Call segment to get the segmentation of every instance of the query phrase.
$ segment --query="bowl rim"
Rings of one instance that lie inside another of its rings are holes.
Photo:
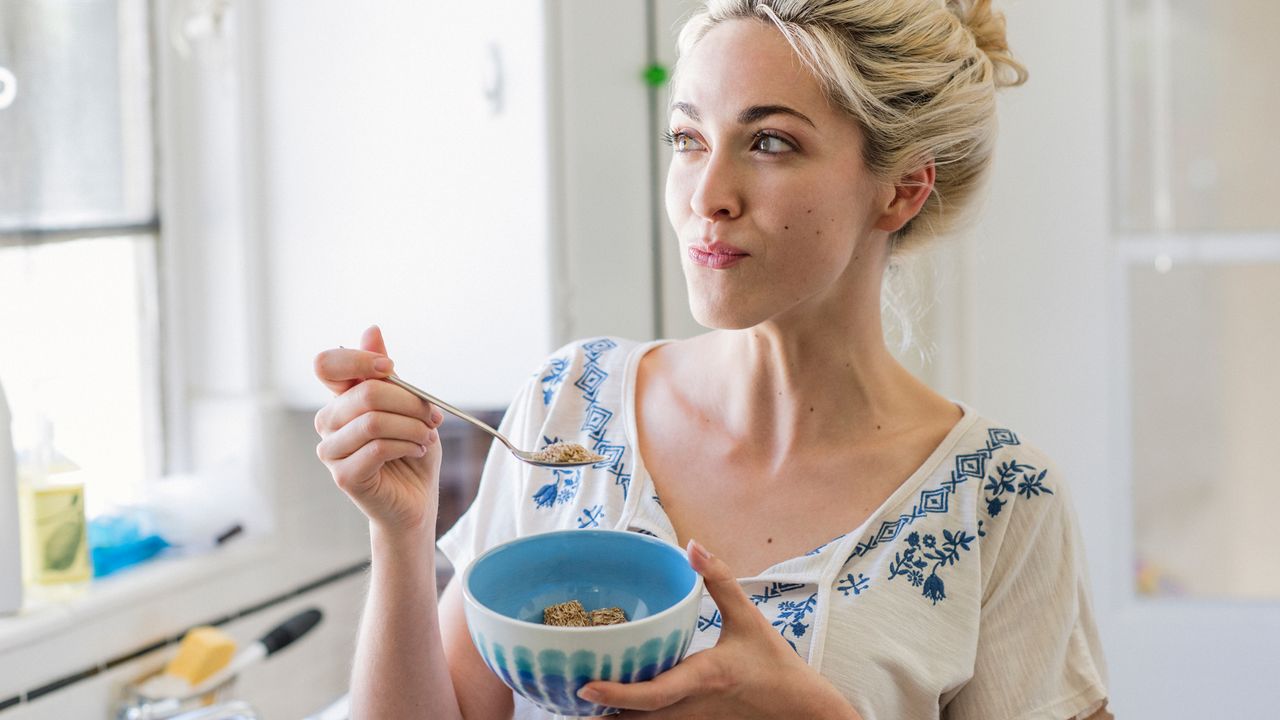
[[[637,532],[604,528],[598,529],[564,529],[525,535],[499,544],[485,551],[471,561],[461,576],[462,588],[467,607],[471,607],[482,614],[500,620],[513,622],[532,628],[544,629],[549,632],[574,632],[581,633],[602,632],[625,627],[631,630],[636,630],[650,624],[656,624],[667,617],[680,611],[694,598],[700,598],[704,589],[704,577],[690,566],[695,578],[693,585],[686,595],[666,609],[642,619],[619,624],[583,627],[549,625],[511,617],[492,610],[475,598],[470,589],[470,577],[473,570],[482,559],[512,544],[538,537],[553,535],[593,535],[624,534],[648,542],[655,543],[679,553],[688,561],[687,552],[679,546],[656,537]]]

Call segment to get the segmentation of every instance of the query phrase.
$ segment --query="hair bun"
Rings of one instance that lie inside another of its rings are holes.
[[[994,80],[996,87],[1018,86],[1026,82],[1028,75],[1026,67],[1012,57],[1007,40],[1004,14],[993,10],[991,0],[945,0],[946,8],[957,16],[973,35],[978,48],[986,54],[992,63],[994,71]]]

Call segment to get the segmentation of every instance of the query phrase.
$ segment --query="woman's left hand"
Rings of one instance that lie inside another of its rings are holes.
[[[691,564],[704,578],[704,582],[721,615],[722,629],[715,647],[691,655],[671,669],[650,681],[634,683],[594,682],[585,686],[578,695],[591,702],[623,709],[619,720],[643,718],[647,720],[713,718],[838,718],[856,720],[861,718],[837,689],[801,659],[748,598],[725,563],[709,553],[694,540],[687,546]]]

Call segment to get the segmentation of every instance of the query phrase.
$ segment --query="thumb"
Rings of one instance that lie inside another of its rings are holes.
[[[360,349],[383,355],[387,355],[386,346],[379,326],[372,325],[362,333],[360,345]]]
[[[743,589],[726,563],[710,553],[696,540],[690,539],[687,548],[692,568],[704,577],[704,584],[720,612],[725,628],[735,624],[756,621],[762,617]]]

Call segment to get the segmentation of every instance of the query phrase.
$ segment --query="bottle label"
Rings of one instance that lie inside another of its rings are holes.
[[[54,584],[89,580],[92,574],[88,553],[87,528],[82,485],[46,487],[32,487],[28,485],[24,490],[28,542],[24,544],[27,574],[31,582],[38,584]]]

